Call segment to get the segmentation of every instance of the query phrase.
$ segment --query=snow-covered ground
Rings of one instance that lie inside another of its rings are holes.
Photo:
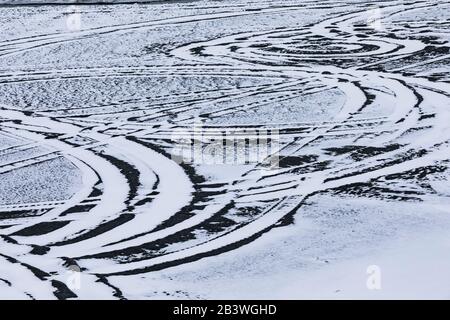
[[[0,207],[0,299],[159,299],[163,298],[192,299],[335,299],[450,298],[450,188],[449,182],[450,97],[450,4],[445,0],[388,1],[344,0],[307,1],[279,0],[169,1],[152,3],[88,5],[19,5],[19,1],[0,1]]]

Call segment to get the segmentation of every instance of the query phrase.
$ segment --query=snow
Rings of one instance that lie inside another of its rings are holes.
[[[365,0],[327,1],[213,1],[97,4],[80,6],[37,0],[41,5],[25,6],[31,2],[1,1],[0,76],[0,299],[118,299],[188,298],[227,299],[419,299],[449,299],[449,203],[450,81],[448,73],[450,19],[447,0],[428,0],[409,3],[391,0],[378,4]]]

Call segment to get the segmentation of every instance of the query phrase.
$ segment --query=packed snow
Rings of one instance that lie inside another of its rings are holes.
[[[0,298],[5,299],[408,299],[450,299],[450,168],[450,5],[447,0],[389,0],[380,2],[365,0],[321,1],[307,0],[139,1],[86,4],[64,1],[0,1],[0,248]]]

